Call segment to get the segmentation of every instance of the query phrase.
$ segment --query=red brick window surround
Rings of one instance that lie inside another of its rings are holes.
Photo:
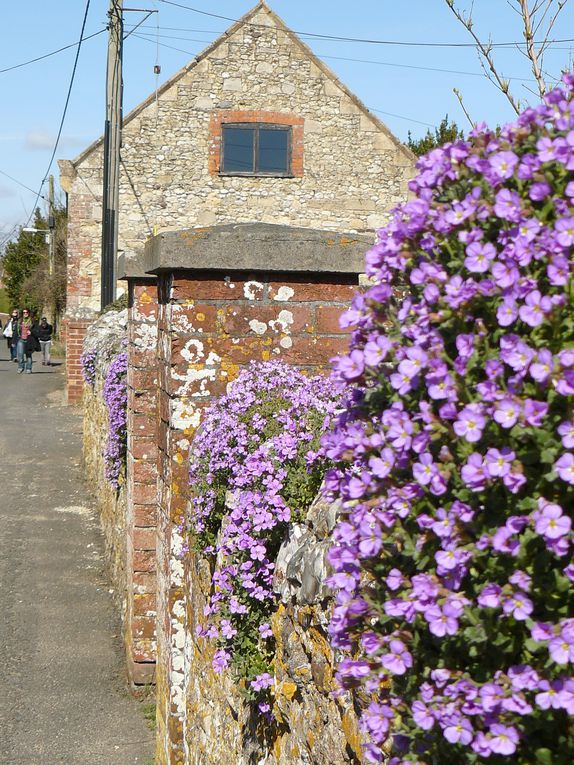
[[[262,126],[269,125],[286,128],[290,128],[290,141],[289,152],[290,158],[288,175],[280,174],[276,175],[269,173],[246,173],[245,177],[284,177],[297,178],[303,176],[303,131],[304,119],[292,114],[277,112],[228,110],[216,110],[211,113],[210,124],[209,155],[209,171],[211,175],[228,175],[222,171],[222,164],[223,134],[222,125],[229,124],[242,125],[257,124]],[[242,173],[229,173],[229,175],[236,175],[242,176]]]

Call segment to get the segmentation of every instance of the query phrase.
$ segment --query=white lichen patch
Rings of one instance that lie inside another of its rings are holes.
[[[269,321],[269,325],[272,330],[276,332],[289,333],[290,327],[294,322],[294,320],[292,312],[287,310],[281,310],[276,320]]]
[[[199,425],[201,417],[201,412],[197,410],[184,401],[175,399],[171,404],[171,426],[175,429],[183,431],[189,428],[195,428]]]
[[[267,329],[267,324],[258,320],[254,319],[249,321],[249,326],[252,331],[257,335],[261,335],[265,333]]]
[[[283,285],[278,290],[276,295],[272,298],[276,301],[282,301],[280,302],[288,301],[294,294],[294,290],[290,287]]]
[[[235,289],[236,287],[235,282],[234,284],[231,280],[231,277],[227,276],[224,277],[224,282],[227,287],[231,289]]]
[[[141,323],[143,324],[136,325],[134,343],[137,348],[144,351],[150,351],[155,349],[157,344],[157,337],[158,333],[157,328],[157,324]]]
[[[171,329],[175,332],[185,334],[193,333],[198,331],[190,320],[187,312],[190,307],[182,305],[176,304],[172,306],[171,323]]]
[[[181,352],[182,357],[189,363],[197,363],[205,356],[203,343],[201,341],[194,339],[190,339],[185,344]]]
[[[262,293],[264,289],[264,285],[256,281],[247,281],[244,286],[244,295],[246,299],[251,300],[256,300]]]
[[[292,338],[288,336],[286,336],[281,338],[279,343],[281,347],[287,349],[292,347],[293,343]]]

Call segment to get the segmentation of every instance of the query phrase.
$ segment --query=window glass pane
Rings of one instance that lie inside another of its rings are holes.
[[[254,129],[249,128],[247,129],[231,127],[225,127],[223,131],[223,172],[254,172],[253,159]]]
[[[288,173],[288,130],[270,129],[260,128],[259,137],[258,171],[262,172],[283,173]]]

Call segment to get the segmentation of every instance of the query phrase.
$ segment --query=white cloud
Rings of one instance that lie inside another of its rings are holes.
[[[14,189],[0,183],[0,199],[12,198],[16,197],[16,192]]]
[[[40,130],[34,130],[27,133],[24,140],[23,148],[27,151],[52,151],[56,140],[56,135]],[[87,145],[87,139],[81,136],[68,136],[61,136],[58,148],[60,150],[69,148],[73,149],[78,147]]]

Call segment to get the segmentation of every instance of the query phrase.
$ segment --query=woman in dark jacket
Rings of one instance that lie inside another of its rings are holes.
[[[28,374],[32,374],[32,352],[41,350],[38,338],[39,332],[39,325],[31,316],[29,309],[25,308],[22,312],[22,317],[17,326],[17,333],[18,341],[17,346],[18,372],[22,374],[25,370]]]

